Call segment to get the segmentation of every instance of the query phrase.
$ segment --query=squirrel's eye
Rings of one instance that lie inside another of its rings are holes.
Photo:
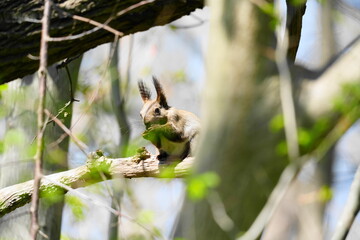
[[[160,109],[159,108],[155,108],[154,112],[155,112],[156,115],[159,115],[160,113]]]

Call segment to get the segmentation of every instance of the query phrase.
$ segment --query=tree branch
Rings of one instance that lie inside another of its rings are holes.
[[[40,198],[50,194],[65,194],[66,190],[53,183],[58,182],[74,189],[87,186],[99,182],[109,179],[118,178],[165,177],[163,174],[162,168],[155,156],[151,156],[150,158],[138,161],[133,158],[126,158],[112,159],[104,157],[101,157],[97,159],[89,159],[87,164],[74,169],[49,175],[42,179],[40,189]],[[0,217],[30,202],[34,189],[34,181],[32,180],[0,189]],[[185,177],[189,172],[193,162],[193,158],[187,158],[174,167],[174,177]],[[101,176],[101,175],[107,176],[105,180]],[[50,181],[46,179],[52,179]]]
[[[31,235],[31,239],[36,240],[37,235],[39,231],[38,215],[39,201],[40,186],[42,175],[42,170],[44,151],[44,144],[45,118],[44,112],[46,96],[47,67],[47,60],[48,44],[47,39],[49,36],[50,18],[51,8],[51,4],[50,0],[45,0],[44,7],[44,12],[42,20],[41,42],[40,55],[39,78],[39,100],[37,114],[38,117],[37,122],[37,148],[35,156],[34,183],[34,188],[32,197],[31,202],[31,206],[30,210],[31,214],[31,225],[30,229]]]
[[[360,81],[360,69],[357,64],[360,60],[360,41],[358,40],[348,48],[347,48],[345,53],[339,58],[316,79],[316,81],[304,81],[302,87],[300,98],[301,104],[311,118],[316,119],[322,116],[325,116],[333,111],[333,99],[341,94],[342,86],[347,83],[355,83]]]
[[[106,23],[108,19],[112,19],[107,25],[125,35],[146,30],[152,27],[167,24],[185,15],[189,14],[196,9],[204,7],[204,0],[156,0],[147,4],[139,5],[142,0],[104,0],[96,1],[86,0],[82,1],[62,0],[54,1],[54,6],[71,14],[68,15],[59,13],[58,11],[53,11],[51,15],[51,25],[50,34],[53,38],[60,37],[77,35],[90,30],[94,28],[94,26],[86,22],[74,20],[72,16],[75,15],[90,19],[99,23]],[[0,71],[0,84],[34,73],[37,69],[39,65],[38,60],[30,59],[28,55],[37,56],[39,52],[41,28],[40,19],[42,15],[43,7],[38,1],[25,1],[18,0],[14,1],[0,1],[0,44],[3,48],[0,52],[0,69],[6,69],[6,71]],[[90,49],[104,43],[113,41],[114,37],[112,33],[100,28],[98,30],[85,35],[80,38],[59,42],[50,42],[48,56],[49,65],[66,58],[81,54]],[[134,5],[138,7],[133,8]]]
[[[360,193],[360,167],[358,167],[352,183],[347,202],[345,206],[341,217],[336,228],[333,237],[330,239],[335,240],[343,240],[347,238],[348,234],[353,223],[360,209],[360,197],[359,199]]]

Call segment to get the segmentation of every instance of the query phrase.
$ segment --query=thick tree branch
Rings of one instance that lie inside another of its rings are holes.
[[[105,180],[101,176],[100,171],[108,179],[124,177],[125,178],[156,177],[165,177],[170,175],[163,175],[162,168],[155,156],[152,156],[145,160],[136,161],[132,158],[125,158],[113,159],[102,157],[95,159],[88,160],[87,164],[74,169],[49,175],[44,179],[42,179],[40,190],[40,198],[50,194],[63,194],[67,191],[53,183],[58,182],[74,188],[84,187]],[[32,194],[34,190],[34,181],[31,180],[26,182],[0,189],[0,217],[30,202]],[[193,162],[193,158],[186,158],[174,168],[174,177],[182,177],[188,174]],[[52,179],[50,181],[45,179]]]
[[[301,104],[311,118],[315,119],[333,112],[333,102],[335,97],[340,96],[343,84],[360,82],[360,69],[357,64],[360,60],[360,40],[350,46],[344,54],[339,58],[323,73],[314,81],[305,81],[304,80],[300,97]]]
[[[76,15],[90,19],[100,23],[104,23],[111,19],[108,26],[121,32],[125,35],[146,30],[154,26],[164,25],[192,12],[197,8],[201,8],[205,5],[203,0],[157,0],[139,6],[135,8],[130,7],[137,4],[142,0],[102,0],[96,1],[86,0],[82,1],[64,0],[57,0],[53,2],[55,6],[71,14],[58,13],[60,11],[53,11],[51,15],[51,22],[50,37],[60,37],[76,35],[94,29],[94,26],[85,22],[74,20],[71,15]],[[38,56],[39,54],[41,27],[40,20],[42,16],[43,9],[42,2],[25,0],[24,2],[17,1],[0,1],[0,44],[2,48],[0,52],[0,84],[22,77],[35,72],[39,65],[38,61],[29,58],[29,56]],[[100,28],[98,30],[80,38],[68,41],[54,42],[49,43],[49,65],[66,58],[78,55],[101,44],[113,41],[115,34]]]

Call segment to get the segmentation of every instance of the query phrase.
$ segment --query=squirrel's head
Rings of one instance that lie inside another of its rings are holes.
[[[144,104],[140,112],[140,115],[146,127],[149,128],[150,126],[159,124],[160,125],[167,123],[168,118],[167,114],[169,107],[167,104],[166,98],[161,85],[157,79],[153,76],[153,83],[155,87],[157,95],[156,99],[151,100],[151,93],[148,87],[147,87],[142,80],[138,82],[139,91]]]

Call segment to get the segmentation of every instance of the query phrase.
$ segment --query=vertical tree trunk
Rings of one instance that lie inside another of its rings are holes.
[[[77,84],[79,71],[82,57],[81,57],[68,64],[68,71],[65,67],[57,71],[53,65],[49,70],[50,74],[53,79],[49,94],[50,96],[47,100],[47,109],[54,114],[58,113],[68,102],[73,100]],[[64,135],[64,131],[57,125],[53,123],[49,123],[45,132],[45,145],[46,147],[44,155],[44,172],[60,172],[68,169],[68,159],[69,137],[67,136],[61,141],[58,140]],[[61,231],[62,212],[64,203],[64,198],[63,194],[58,196],[51,196],[51,200],[46,198],[40,201],[40,223],[42,227],[41,230],[51,239],[60,239]],[[63,113],[58,116],[69,129],[71,125],[73,102]],[[42,235],[39,239],[45,239]],[[68,78],[70,74],[71,80]]]
[[[247,230],[262,208],[286,163],[286,158],[277,154],[276,149],[280,135],[271,132],[269,125],[271,120],[279,111],[280,102],[277,82],[268,78],[273,64],[266,55],[273,50],[274,37],[270,23],[272,19],[266,14],[252,1],[238,0],[228,0],[224,1],[212,0],[210,4],[211,14],[208,65],[208,80],[205,93],[203,122],[201,143],[197,157],[198,165],[197,172],[215,171],[219,176],[221,181],[220,186],[216,189],[227,213],[234,223],[234,227],[223,230],[219,226],[224,219],[217,217],[215,221],[211,210],[204,201],[193,205],[193,231],[189,230],[185,232],[195,232],[196,239],[234,239],[237,234]],[[185,225],[192,220],[186,219],[182,227],[187,228],[191,227]],[[185,237],[194,238],[185,234]]]
[[[126,112],[125,107],[125,100],[124,91],[122,91],[121,82],[121,75],[118,69],[118,65],[120,61],[118,56],[119,52],[119,46],[120,42],[116,41],[111,44],[110,54],[112,54],[112,50],[114,50],[110,65],[111,91],[111,100],[116,119],[117,119],[120,136],[118,148],[118,151],[114,152],[114,155],[121,157],[125,157],[127,150],[129,142],[130,136],[131,131]],[[112,240],[121,239],[121,230],[120,232],[121,224],[121,216],[116,216],[112,214],[110,215],[109,234],[108,240]],[[113,189],[112,208],[120,210],[121,201],[123,194],[123,190],[120,185],[117,179],[113,183]]]

